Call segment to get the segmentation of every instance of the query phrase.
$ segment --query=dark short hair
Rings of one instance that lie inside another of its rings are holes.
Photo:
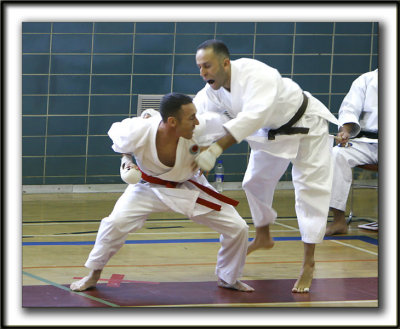
[[[180,111],[182,105],[184,105],[192,103],[192,99],[191,97],[184,94],[177,93],[173,92],[165,95],[162,97],[159,110],[163,120],[163,122],[167,122],[169,116],[170,117],[175,117],[179,119],[179,109]]]
[[[202,43],[197,47],[197,51],[201,49],[205,49],[212,48],[214,53],[220,56],[225,57],[230,57],[230,54],[228,48],[225,44],[225,43],[219,40],[213,39],[209,39],[211,40],[207,40]]]

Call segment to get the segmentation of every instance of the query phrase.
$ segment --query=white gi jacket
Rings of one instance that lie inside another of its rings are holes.
[[[196,181],[203,185],[210,187],[211,186],[203,175],[194,174],[191,168],[194,158],[199,152],[198,146],[208,145],[217,137],[223,135],[223,127],[219,121],[219,117],[212,113],[206,114],[198,118],[200,123],[196,128],[191,140],[181,137],[178,142],[175,165],[172,168],[162,164],[157,155],[156,142],[156,138],[157,130],[161,120],[161,115],[158,113],[146,119],[140,117],[124,119],[123,121],[114,123],[108,132],[109,137],[112,139],[113,143],[112,147],[115,152],[131,154],[135,157],[136,162],[140,169],[148,175],[156,177],[164,180],[182,183],[175,188],[169,188],[156,184],[151,184],[154,192],[162,201],[174,211],[185,214],[189,217],[195,216],[206,213],[213,209],[197,204],[196,201],[199,196],[220,205],[221,202],[201,191],[187,180],[191,179]]]
[[[351,137],[356,136],[360,131],[377,132],[378,130],[378,69],[363,74],[354,81],[349,91],[343,100],[339,112],[339,122],[341,126],[346,123],[354,123],[353,129],[351,132]],[[356,138],[357,142],[378,143],[377,139],[363,137],[361,138]]]
[[[303,102],[303,92],[296,82],[281,76],[277,70],[257,60],[242,58],[231,62],[231,93],[224,89],[213,90],[208,84],[197,94],[193,101],[199,113],[210,111],[220,114],[224,122],[224,126],[239,143],[245,138],[252,150],[243,183],[255,227],[260,227],[274,223],[277,214],[272,208],[273,195],[277,183],[291,161],[292,165],[292,175],[296,200],[296,212],[302,239],[306,243],[320,243],[324,237],[328,212],[332,179],[331,149],[333,144],[333,138],[329,137],[327,120],[338,125],[340,123],[325,106],[308,92],[304,92],[308,98],[308,104],[304,114],[292,127],[309,127],[308,134],[276,135],[275,140],[268,140],[268,131],[282,126],[291,120]]]
[[[353,82],[349,91],[343,100],[339,112],[339,120],[340,124],[350,123],[354,124],[349,136],[354,137],[361,131],[374,132],[378,132],[378,68],[376,70],[362,74]],[[353,178],[353,173],[351,169],[359,165],[374,163],[378,163],[378,139],[374,139],[365,137],[351,139],[352,146],[347,148],[337,146],[333,148],[334,177],[331,196],[330,207],[346,212],[346,205]]]
[[[301,88],[291,79],[281,77],[277,70],[263,63],[253,59],[243,58],[231,62],[231,94],[223,88],[214,91],[208,84],[196,95],[193,101],[199,113],[207,111],[213,111],[220,114],[225,122],[224,126],[236,140],[239,144],[244,138],[249,143],[253,150],[261,149],[273,155],[289,159],[295,158],[299,145],[298,135],[277,135],[275,140],[268,140],[268,131],[282,126],[292,118],[301,105],[303,100]],[[308,105],[305,114],[293,127],[309,127],[309,135],[318,135],[322,133],[314,123],[313,116],[321,117],[338,125],[337,120],[325,106],[310,94],[306,93],[309,99]]]

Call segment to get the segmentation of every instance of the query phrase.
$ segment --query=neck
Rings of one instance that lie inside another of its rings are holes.
[[[231,67],[229,64],[227,75],[227,79],[224,85],[223,86],[226,90],[230,92],[231,88]]]
[[[165,123],[162,120],[157,131],[157,139],[159,140],[160,144],[177,144],[179,140],[179,136],[176,135],[174,129],[173,129]]]
[[[179,138],[176,134],[175,129],[162,122],[161,122],[157,130],[156,143],[157,154],[160,162],[169,167],[174,167],[176,158],[176,154]]]

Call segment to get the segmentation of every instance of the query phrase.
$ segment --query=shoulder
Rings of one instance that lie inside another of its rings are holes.
[[[231,62],[232,72],[235,72],[237,76],[264,76],[273,77],[280,76],[278,70],[270,66],[265,63],[255,59],[245,58],[241,58]]]
[[[248,71],[249,70],[277,70],[270,66],[265,63],[255,59],[247,58],[242,58],[235,60],[231,61],[231,64],[235,69],[240,70]]]
[[[118,122],[114,122],[111,127],[108,134],[115,136],[121,136],[123,135],[128,136],[132,136],[144,133],[146,131],[151,129],[155,122],[160,120],[159,116],[153,116],[147,119],[140,117],[135,117],[127,118],[123,120]]]
[[[357,85],[367,85],[371,83],[372,82],[377,81],[378,77],[378,70],[376,69],[375,71],[367,72],[361,75],[357,78],[354,80],[354,84]]]

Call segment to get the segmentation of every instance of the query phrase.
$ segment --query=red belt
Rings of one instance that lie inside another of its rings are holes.
[[[236,207],[239,203],[239,201],[232,199],[221,194],[211,189],[192,180],[187,180],[206,193],[218,200]],[[150,176],[142,171],[142,179],[150,183],[152,183],[166,186],[168,188],[175,188],[179,183],[177,182],[167,181],[156,177]],[[200,204],[207,207],[220,212],[221,205],[212,202],[199,197],[196,201],[196,203]]]

